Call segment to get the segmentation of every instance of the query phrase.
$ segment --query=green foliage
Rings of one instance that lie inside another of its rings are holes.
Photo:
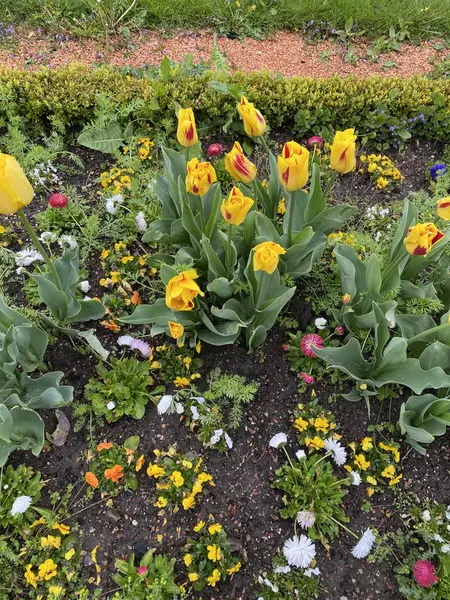
[[[169,559],[163,555],[155,555],[155,549],[148,551],[142,558],[137,566],[134,555],[131,555],[128,561],[116,559],[116,568],[118,572],[113,575],[113,581],[122,589],[114,594],[113,600],[128,600],[132,598],[135,600],[175,600],[180,592],[180,588],[176,585],[174,569],[176,560],[175,558]],[[138,573],[138,567],[145,571],[141,574]]]
[[[333,539],[338,535],[340,527],[333,519],[342,523],[349,522],[342,507],[342,501],[347,492],[344,487],[348,480],[342,480],[335,476],[331,462],[317,458],[317,454],[313,454],[300,460],[290,461],[277,470],[272,487],[283,492],[282,500],[284,507],[280,511],[281,517],[285,519],[296,519],[298,511],[312,511],[315,515],[315,524],[308,529],[308,536],[314,540],[319,540],[327,549],[329,540]]]
[[[297,600],[311,600],[317,598],[322,590],[321,582],[319,577],[314,575],[306,575],[302,569],[290,568],[282,556],[276,556],[273,560],[273,565],[271,571],[262,573],[258,580],[262,587],[258,590],[257,595],[260,600],[291,600],[294,598]],[[280,567],[283,571],[279,571]],[[267,581],[271,584],[270,586]]]
[[[240,426],[243,416],[243,406],[248,404],[253,401],[260,385],[255,382],[249,382],[243,377],[236,375],[222,374],[219,368],[215,368],[208,377],[209,389],[203,393],[206,401],[220,404],[223,409],[229,409],[229,425],[232,429],[236,429]]]
[[[99,378],[91,378],[85,388],[85,398],[91,405],[93,413],[98,417],[103,418],[108,422],[114,422],[125,416],[130,416],[136,419],[142,419],[145,413],[145,407],[152,397],[161,392],[164,388],[155,388],[150,391],[149,387],[153,385],[154,381],[150,374],[150,366],[148,362],[141,362],[133,358],[117,359],[113,357],[110,362],[111,366],[108,370],[101,362],[97,367]],[[113,404],[114,408],[107,408],[109,403]]]
[[[15,500],[21,496],[28,496],[31,500],[31,505],[36,504],[40,499],[42,489],[44,485],[39,472],[34,472],[32,468],[24,465],[20,465],[15,468],[11,465],[8,465],[0,477],[0,524],[4,529],[10,524],[19,529],[33,522],[37,517],[33,505],[24,512],[11,515],[11,509]]]
[[[446,398],[439,398],[431,394],[426,394],[422,396],[410,396],[406,402],[401,405],[399,420],[398,425],[402,434],[406,436],[406,441],[422,454],[427,453],[421,444],[428,444],[434,441],[437,436],[445,435],[448,426],[450,426],[450,399]],[[441,346],[436,346],[436,356],[446,352]]]

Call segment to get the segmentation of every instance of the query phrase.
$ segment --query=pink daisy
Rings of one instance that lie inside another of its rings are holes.
[[[309,385],[310,384],[314,384],[315,382],[315,378],[305,372],[301,372],[300,375],[304,382]]]
[[[413,568],[413,576],[415,580],[420,587],[428,588],[432,586],[439,581],[436,575],[434,565],[428,560],[418,560]]]
[[[313,333],[314,334],[307,334],[303,336],[300,342],[300,348],[303,354],[308,357],[313,358],[317,357],[313,348],[314,346],[319,349],[323,348],[323,340],[321,336]]]
[[[341,336],[344,335],[345,331],[343,326],[342,325],[338,325],[335,330],[337,334]]]
[[[138,566],[137,573],[140,575],[144,575],[148,572],[148,568],[145,566],[140,566],[139,568]]]

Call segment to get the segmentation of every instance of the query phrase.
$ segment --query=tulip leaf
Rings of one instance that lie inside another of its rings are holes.
[[[312,227],[314,231],[321,232],[327,235],[334,231],[342,229],[343,225],[357,214],[358,210],[357,208],[349,205],[342,204],[333,206],[326,209],[315,217],[310,221],[306,221],[306,224]]]
[[[46,277],[41,275],[35,275],[33,276],[37,283],[39,296],[59,322],[64,322],[68,312],[69,304],[69,300],[67,296],[63,291],[59,290],[57,286]]]
[[[326,198],[322,190],[320,180],[320,170],[317,164],[313,163],[312,167],[310,189],[308,197],[308,201],[305,209],[304,218],[305,223],[307,224],[311,223],[314,219],[325,211],[326,207]]]
[[[418,220],[418,212],[415,206],[409,200],[405,200],[402,217],[400,221],[395,235],[391,245],[390,261],[391,263],[404,248],[404,239],[407,235],[410,226]]]
[[[67,324],[84,321],[97,320],[103,317],[105,313],[105,309],[103,305],[100,301],[94,300],[86,300],[79,303],[80,309],[78,313],[71,317],[65,319],[65,323]]]
[[[261,345],[265,340],[267,336],[267,329],[262,325],[258,325],[255,330],[251,334],[248,343],[249,349],[251,350]]]
[[[216,279],[218,277],[226,279],[227,273],[225,267],[219,257],[217,253],[213,248],[209,240],[206,236],[202,236],[200,243],[206,257],[208,265],[208,272],[211,272]],[[234,263],[236,258],[236,253],[234,253]]]
[[[124,139],[122,127],[118,124],[113,124],[108,127],[88,127],[79,135],[77,140],[78,144],[97,151],[110,154],[117,150],[122,144]]]
[[[217,294],[221,298],[228,299],[233,296],[234,290],[230,283],[226,277],[218,277],[210,282],[207,287],[208,291]]]

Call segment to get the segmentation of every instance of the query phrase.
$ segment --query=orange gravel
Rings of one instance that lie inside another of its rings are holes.
[[[218,39],[218,45],[221,52],[225,54],[232,70],[254,71],[264,69],[287,76],[301,75],[319,77],[327,77],[336,74],[344,76],[352,74],[364,77],[375,74],[405,77],[428,72],[433,65],[450,53],[433,49],[433,42],[426,42],[419,45],[403,44],[400,52],[393,52],[380,55],[378,63],[361,60],[356,64],[344,63],[342,47],[335,41],[326,41],[308,45],[302,37],[294,33],[280,32],[271,38],[261,41],[252,39],[234,40],[223,38]],[[195,62],[209,59],[213,46],[213,35],[205,32],[190,35],[184,34],[170,38],[164,38],[157,33],[148,31],[136,36],[128,47],[122,47],[118,38],[111,38],[107,50],[105,43],[97,40],[85,39],[60,43],[39,38],[33,31],[21,36],[17,49],[11,50],[0,50],[0,65],[18,68],[35,69],[42,65],[48,65],[55,68],[75,62],[85,64],[108,63],[115,66],[128,65],[138,67],[144,65],[158,65],[165,55],[178,62],[188,53],[192,54]],[[355,45],[355,51],[360,58],[364,56],[368,44],[362,41]],[[393,61],[398,66],[383,68],[382,63]]]

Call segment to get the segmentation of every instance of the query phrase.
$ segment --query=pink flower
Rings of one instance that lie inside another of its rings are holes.
[[[130,343],[129,345],[132,350],[138,350],[144,358],[149,358],[149,357],[151,353],[151,348],[148,343],[142,340],[137,339],[133,339]]]
[[[321,336],[317,334],[307,334],[302,337],[300,344],[300,348],[304,356],[312,358],[316,357],[313,347],[319,348],[319,349],[323,348],[323,340]]]
[[[307,373],[302,371],[300,374],[301,377],[306,384],[310,385],[315,383],[315,378]]]
[[[215,157],[219,155],[223,152],[223,146],[219,143],[213,143],[208,147],[207,152],[208,157]]]
[[[282,348],[284,352],[287,352],[289,349],[289,345],[287,344],[283,344]]]
[[[140,566],[137,570],[138,575],[144,575],[148,572],[148,568],[145,566]]]
[[[316,145],[320,147],[323,145],[324,141],[320,136],[311,136],[307,141],[307,145],[311,147],[312,146]]]
[[[337,334],[341,336],[344,335],[345,331],[343,326],[342,325],[338,325],[335,330]]]
[[[53,193],[49,198],[49,205],[53,208],[64,208],[66,207],[68,203],[68,199],[64,194],[58,193]]]
[[[415,580],[420,587],[428,588],[432,586],[439,581],[436,575],[434,565],[428,560],[418,560],[413,568],[413,576]]]

